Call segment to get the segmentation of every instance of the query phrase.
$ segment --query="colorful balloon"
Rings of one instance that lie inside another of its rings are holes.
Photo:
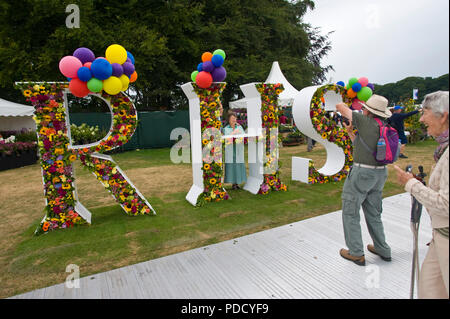
[[[106,59],[102,58],[97,58],[97,59],[93,61],[91,65],[91,69],[92,75],[98,79],[103,80],[108,79],[112,74],[113,69],[111,65]]]
[[[362,87],[366,87],[367,86],[369,82],[368,78],[364,77],[362,77],[358,79],[358,83],[360,83]]]
[[[130,78],[124,74],[122,74],[119,78],[122,83],[122,91],[126,91],[128,88],[130,82]]]
[[[89,81],[92,77],[92,75],[90,70],[88,67],[84,67],[79,68],[77,72],[77,76],[81,81],[85,82]]]
[[[109,78],[103,81],[103,88],[105,92],[111,95],[115,95],[119,93],[122,89],[123,85],[122,81],[117,77],[113,76],[110,76]]]
[[[353,84],[359,81],[358,80],[356,77],[351,77],[353,78],[350,78],[347,86],[348,88],[352,88]]]
[[[214,64],[210,61],[206,61],[202,63],[204,64],[203,65],[202,67],[203,71],[209,72],[211,73],[214,69]]]
[[[77,58],[73,56],[65,56],[60,60],[59,64],[59,68],[62,74],[66,77],[73,78],[77,77],[77,72],[80,67],[82,67],[82,65],[81,61]]]
[[[351,88],[347,90],[347,93],[348,97],[353,98],[357,96],[357,95],[356,91],[355,93]]]
[[[371,97],[373,93],[371,89],[368,87],[363,87],[357,94],[358,99],[365,102],[366,101]]]
[[[130,79],[130,83],[132,83],[136,81],[138,76],[136,71],[135,71],[131,74]]]
[[[196,84],[201,88],[206,88],[210,87],[213,81],[212,75],[208,72],[202,71],[203,72],[199,72],[196,77]]]
[[[117,63],[113,63],[111,64],[112,68],[112,75],[118,77],[119,77],[124,73],[122,65]]]
[[[122,64],[127,61],[126,60],[128,56],[127,52],[123,46],[116,44],[114,44],[109,46],[106,50],[105,55],[106,59],[111,63],[117,63]]]
[[[135,59],[133,55],[129,52],[127,50],[127,56],[131,61],[132,64],[135,64]]]
[[[73,56],[77,57],[83,64],[87,62],[91,62],[95,60],[95,56],[93,52],[89,49],[84,47],[80,47],[74,51]]]
[[[102,91],[103,87],[103,82],[100,80],[96,78],[91,78],[87,83],[87,85],[88,89],[92,92],[98,93]]]
[[[204,52],[202,55],[201,60],[202,58],[202,62],[211,61],[212,57],[213,56],[211,52]]]
[[[340,81],[335,84],[339,85],[341,85],[339,86],[345,87],[345,83],[342,81]]]
[[[359,92],[361,90],[362,86],[359,82],[357,82],[352,85],[352,90],[355,92]]]
[[[91,67],[92,62],[87,62],[82,65],[85,67],[86,67],[90,69]]]
[[[226,55],[224,51],[225,50],[219,49],[215,50],[213,53],[213,57],[214,55],[218,55],[222,56],[223,60],[227,59],[226,58]]]
[[[195,82],[196,77],[199,72],[200,71],[195,70],[197,71],[193,71],[191,74],[191,78],[192,82]]]
[[[73,78],[69,83],[69,89],[72,94],[77,97],[83,97],[87,96],[90,92],[90,91],[87,86],[87,83],[82,81],[81,80],[77,78]]]
[[[224,60],[222,56],[218,54],[217,55],[213,55],[211,61],[215,68],[216,67],[220,67],[224,62]]]
[[[203,71],[203,63],[199,63],[197,67],[197,69],[199,72]]]
[[[129,77],[131,76],[131,75],[135,70],[135,68],[133,64],[129,62],[122,63],[123,73]]]
[[[211,74],[214,82],[223,82],[225,79],[227,74],[225,68],[222,66],[219,67],[214,69]]]
[[[367,86],[368,87],[373,91],[374,91],[374,84],[370,83],[368,83]]]

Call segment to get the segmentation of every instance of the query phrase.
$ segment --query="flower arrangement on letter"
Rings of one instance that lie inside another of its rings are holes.
[[[283,85],[279,83],[275,84],[268,84],[262,83],[260,84],[256,84],[256,87],[261,96],[262,105],[261,110],[263,132],[266,144],[264,166],[264,181],[259,190],[258,194],[268,194],[269,190],[276,191],[287,191],[287,186],[280,181],[279,174],[279,169],[281,166],[278,156],[278,131],[280,110],[278,106],[278,96],[284,89]]]
[[[351,139],[347,133],[345,128],[340,125],[336,113],[332,117],[324,110],[323,106],[325,102],[324,97],[327,91],[333,91],[341,95],[344,103],[351,105],[352,99],[347,96],[347,92],[343,87],[333,84],[323,86],[317,90],[313,97],[311,102],[310,115],[312,123],[317,132],[325,139],[337,145],[342,148],[345,154],[345,163],[343,169],[334,175],[328,176],[323,175],[318,172],[315,167],[313,161],[309,161],[309,173],[308,182],[309,184],[320,183],[324,183],[336,181],[340,181],[347,176],[353,163],[353,159],[352,154],[353,152]]]
[[[76,194],[72,164],[79,156],[83,164],[91,170],[103,184],[114,196],[129,215],[148,214],[150,209],[145,200],[127,180],[115,163],[92,154],[93,153],[108,150],[126,143],[133,134],[137,124],[136,111],[131,101],[121,93],[112,97],[104,93],[102,97],[111,102],[114,114],[111,134],[97,145],[87,148],[69,149],[70,142],[68,132],[64,103],[64,92],[67,88],[67,83],[23,83],[17,85],[27,99],[35,108],[35,114],[34,119],[37,126],[40,161],[43,175],[44,191],[46,202],[46,216],[36,231],[36,234],[46,233],[51,230],[62,229],[86,223],[76,210]]]
[[[200,99],[201,128],[202,138],[203,155],[202,162],[204,192],[198,197],[197,205],[200,206],[207,202],[225,200],[229,199],[229,195],[223,187],[222,182],[223,173],[222,160],[222,142],[219,135],[213,133],[220,133],[222,126],[220,119],[220,113],[219,109],[220,97],[226,85],[225,83],[214,83],[209,87],[204,89],[199,87],[193,83],[194,90]]]

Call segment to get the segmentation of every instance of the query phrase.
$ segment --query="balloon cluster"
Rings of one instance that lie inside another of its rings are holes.
[[[360,110],[362,106],[359,102],[365,102],[372,96],[374,89],[374,85],[369,82],[368,78],[364,77],[359,78],[353,77],[349,79],[347,86],[342,80],[335,84],[345,87],[347,91],[347,96],[353,100],[352,104],[352,108],[356,110]]]
[[[69,82],[69,89],[72,94],[78,97],[84,97],[91,93],[98,93],[103,90],[108,94],[115,95],[122,91],[127,90],[129,83],[135,82],[137,78],[137,74],[135,70],[135,60],[132,54],[119,44],[112,44],[106,50],[105,57],[95,57],[94,53],[89,49],[84,47],[79,48],[74,51],[72,56],[66,56],[61,59],[59,63],[59,68],[62,74],[68,78]]]
[[[197,69],[191,73],[191,80],[197,84],[201,88],[207,88],[211,86],[212,82],[223,82],[225,79],[227,74],[225,68],[222,66],[226,57],[225,52],[221,49],[217,49],[212,53],[208,52],[204,52],[201,58],[202,62],[198,64]]]

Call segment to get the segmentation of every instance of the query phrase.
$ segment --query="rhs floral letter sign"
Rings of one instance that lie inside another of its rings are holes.
[[[101,141],[86,145],[73,146],[70,136],[70,127],[68,119],[68,111],[67,94],[70,94],[67,83],[15,83],[35,108],[34,120],[37,126],[38,142],[46,203],[45,216],[35,234],[45,233],[52,230],[67,228],[86,223],[91,223],[91,214],[81,203],[78,198],[73,170],[73,162],[78,159],[94,174],[99,181],[113,196],[128,215],[134,216],[155,213],[151,206],[111,157],[100,153],[117,147],[126,143],[132,136],[137,126],[137,113],[133,104],[126,95],[121,92],[114,95],[110,95],[104,92],[100,94],[92,94],[104,100],[110,108],[112,116],[112,123],[110,131]]]

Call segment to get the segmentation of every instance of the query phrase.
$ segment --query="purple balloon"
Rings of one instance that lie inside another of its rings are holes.
[[[205,61],[202,66],[202,70],[208,72],[212,72],[214,69],[214,64],[210,61]]]
[[[91,62],[95,60],[95,56],[93,52],[89,49],[84,47],[80,47],[74,51],[73,56],[77,57],[82,63],[83,64],[87,62]]]
[[[112,75],[118,77],[120,77],[124,72],[122,65],[121,65],[117,63],[113,63],[111,64],[112,68]]]
[[[373,91],[374,91],[374,85],[372,83],[368,83],[367,86],[368,87]]]
[[[122,63],[123,73],[129,77],[131,76],[131,75],[135,70],[135,68],[133,64],[129,62]]]
[[[223,66],[219,66],[221,67],[215,68],[212,72],[213,82],[221,82],[224,80],[225,80],[227,74],[225,69]]]

